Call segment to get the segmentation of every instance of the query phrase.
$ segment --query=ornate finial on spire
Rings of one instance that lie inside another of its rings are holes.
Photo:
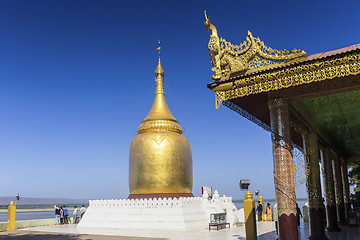
[[[156,50],[160,51],[159,52],[159,58],[158,65],[155,71],[155,76],[157,79],[160,74],[163,78],[164,76],[164,71],[161,65],[160,56],[160,52],[161,48],[160,44],[160,40],[158,40],[158,44],[159,46]]]
[[[158,50],[159,56],[160,59],[160,52],[161,48],[160,44],[160,40],[159,38],[158,43],[159,47],[155,50]]]

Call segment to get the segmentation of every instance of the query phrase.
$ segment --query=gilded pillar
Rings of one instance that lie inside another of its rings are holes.
[[[322,165],[324,193],[325,198],[326,210],[326,214],[327,226],[326,230],[330,232],[337,232],[341,231],[338,225],[337,217],[336,204],[335,195],[334,182],[332,165],[332,161],[331,152],[328,148],[323,151]]]
[[[288,102],[283,99],[280,98],[269,100],[270,118],[271,124],[274,170],[274,179],[278,212],[279,236],[279,240],[298,240],[298,233],[296,203],[293,162],[292,159],[292,150],[290,132],[290,128],[289,109]]]
[[[345,217],[344,199],[343,194],[343,186],[342,181],[341,166],[340,159],[337,158],[336,154],[333,154],[333,157],[332,162],[334,175],[335,191],[336,207],[337,211],[338,223],[342,225],[346,224]]]
[[[345,221],[348,225],[349,221],[349,217],[350,201],[350,194],[349,185],[348,174],[347,163],[343,160],[341,160],[341,168],[343,188],[344,203],[344,207],[345,211],[344,210],[345,216]]]
[[[306,157],[308,168],[307,186],[309,207],[309,239],[324,240],[328,239],[325,234],[324,217],[324,209],[322,199],[322,195],[320,178],[319,157],[319,152],[317,136],[315,132],[311,132],[305,136],[305,145]]]

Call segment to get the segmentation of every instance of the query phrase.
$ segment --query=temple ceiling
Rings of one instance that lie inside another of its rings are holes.
[[[315,121],[317,126],[329,137],[332,143],[336,145],[346,156],[346,158],[355,160],[356,159],[360,159],[359,142],[360,144],[360,90],[344,92],[324,96],[314,97],[294,101],[300,101],[301,103],[308,111],[312,116],[311,118]]]

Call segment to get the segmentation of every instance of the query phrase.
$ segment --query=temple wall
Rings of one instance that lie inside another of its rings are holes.
[[[227,213],[227,221],[233,226],[240,222],[244,222],[244,216],[240,214],[242,212],[237,210],[230,197],[219,197],[210,200],[199,197],[190,197],[192,198],[166,199],[131,199],[103,200],[90,200],[88,209],[77,227],[80,228],[97,228],[120,229],[162,229],[175,230],[198,229],[204,229],[208,228],[211,213]]]

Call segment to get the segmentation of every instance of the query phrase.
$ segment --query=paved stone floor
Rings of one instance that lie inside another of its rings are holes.
[[[21,230],[15,230],[13,231],[0,231],[0,240],[164,240],[159,238],[148,238],[136,237],[116,236],[93,235],[85,234],[80,234],[62,233],[48,232],[44,232]]]
[[[27,233],[31,231],[35,234],[38,232],[45,233],[43,232],[53,233],[62,233],[60,234],[69,233],[69,240],[82,239],[102,239],[102,238],[76,238],[86,233],[89,237],[94,236],[104,235],[104,240],[106,240],[106,236],[122,236],[114,239],[127,239],[131,240],[151,239],[188,240],[239,240],[245,239],[245,230],[244,226],[228,228],[217,231],[213,230],[209,231],[209,229],[184,231],[144,230],[129,230],[123,229],[119,230],[99,229],[77,229],[75,225],[69,224],[71,225],[59,225],[28,228],[19,230],[16,232],[26,231]],[[273,222],[260,222],[258,225],[258,233],[260,236],[275,230]],[[53,239],[51,238],[38,238],[44,240]],[[16,239],[10,237],[7,239]],[[0,240],[5,239],[0,237]]]
[[[336,232],[330,233],[331,232],[326,232],[327,237],[331,240],[360,240],[360,227],[356,227],[340,226],[342,230],[342,232]],[[307,240],[309,236],[309,224],[307,223],[301,223],[299,230],[299,240]],[[258,235],[258,240],[273,240],[277,239],[277,236],[276,231],[273,231],[262,235]],[[246,238],[239,238],[239,240],[246,240]]]
[[[186,231],[162,231],[140,230],[115,230],[77,229],[75,225],[62,225],[60,226],[56,226],[36,227],[16,230],[14,231],[6,231],[0,232],[0,240],[53,240],[137,240],[162,240],[166,239],[173,240],[199,240],[246,240],[244,226],[233,228],[228,228],[217,231],[213,230],[210,231],[206,229],[202,230]],[[341,226],[343,232],[337,233],[326,233],[330,240],[360,240],[360,227],[351,227]],[[273,222],[262,222],[257,224],[258,240],[274,240],[278,238],[275,231]],[[301,223],[300,230],[300,240],[307,240],[308,236],[308,223]]]

